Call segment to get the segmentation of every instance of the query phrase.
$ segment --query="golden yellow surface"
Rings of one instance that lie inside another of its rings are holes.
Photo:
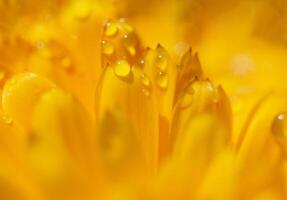
[[[189,200],[285,200],[287,196],[287,0],[0,0],[0,192],[0,200]]]

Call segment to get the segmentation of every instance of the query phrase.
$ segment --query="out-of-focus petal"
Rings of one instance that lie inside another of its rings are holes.
[[[39,189],[39,188],[31,178],[25,165],[25,158],[24,154],[25,150],[25,142],[26,138],[24,134],[18,129],[5,122],[0,121],[0,162],[2,163],[0,169],[0,183],[1,199],[9,200],[12,199],[18,200],[23,199],[43,199],[43,197]]]
[[[162,170],[157,181],[155,183],[153,190],[156,199],[160,199],[164,198],[169,199],[187,199],[196,197],[196,193],[203,178],[206,173],[209,166],[212,165],[217,156],[227,148],[228,141],[226,136],[227,134],[225,129],[211,113],[194,116],[184,131],[184,138],[180,141],[177,142],[173,156],[167,164]]]
[[[232,200],[237,198],[236,190],[237,186],[238,176],[238,172],[235,164],[235,154],[229,151],[225,151],[220,154],[209,168],[201,186],[199,190],[198,198],[201,199],[227,200]]]
[[[91,199],[93,195],[94,186],[100,182],[101,176],[96,176],[96,173],[101,172],[96,167],[96,157],[95,134],[89,116],[82,106],[71,96],[64,93],[58,90],[51,90],[43,94],[36,105],[32,120],[32,131],[27,149],[27,163],[31,170],[33,175],[43,188],[46,195],[53,199],[60,199],[68,197],[71,199],[77,199],[84,196],[87,199]],[[100,189],[100,185],[98,185],[96,189]],[[61,187],[61,191],[57,190]]]
[[[248,191],[240,198],[248,198],[261,190],[270,188],[279,192],[283,190],[282,185],[283,177],[281,165],[284,153],[276,141],[278,136],[274,132],[273,125],[275,117],[286,109],[287,102],[284,96],[271,93],[263,98],[256,108],[250,111],[251,116],[243,128],[243,132],[242,141],[238,147],[238,165],[241,175],[240,181],[247,183],[244,186],[241,182],[241,191]]]
[[[128,123],[123,127],[130,127],[133,134],[136,139],[134,142],[139,143],[135,147],[134,151],[138,151],[144,154],[141,165],[147,166],[149,174],[155,172],[158,159],[158,113],[155,100],[154,87],[148,76],[142,72],[139,68],[130,66],[130,65],[127,61],[123,61],[115,66],[106,67],[104,72],[102,75],[96,100],[97,117],[98,123],[102,122],[107,112],[112,112],[118,110],[124,118],[122,123]]]
[[[2,103],[4,112],[16,122],[16,124],[21,125],[25,128],[27,128],[30,126],[29,121],[31,118],[35,104],[42,94],[47,91],[53,88],[55,86],[50,81],[35,74],[27,72],[28,73],[24,73],[18,74],[11,78],[5,85],[3,90]]]

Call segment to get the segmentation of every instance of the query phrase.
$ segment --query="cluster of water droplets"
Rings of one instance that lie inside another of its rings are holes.
[[[167,73],[168,67],[168,61],[167,54],[160,45],[156,50],[145,50],[153,54],[152,58],[147,58],[146,53],[143,49],[140,44],[138,39],[132,27],[123,19],[118,20],[111,20],[106,22],[104,27],[103,38],[101,42],[102,52],[102,63],[103,67],[107,66],[112,67],[115,75],[120,78],[128,78],[133,72],[133,68],[137,67],[141,69],[142,73],[139,77],[142,85],[142,91],[146,97],[150,95],[152,88],[152,81],[150,78],[153,74],[148,73],[146,69],[150,67],[146,65],[151,65],[155,68],[154,80],[159,88],[163,90],[167,88],[168,84],[168,77]],[[152,59],[147,64],[145,59]]]
[[[156,82],[158,87],[162,89],[166,89],[168,85],[169,80],[168,79],[168,72],[167,74],[168,66],[168,59],[166,54],[167,53],[162,50],[162,47],[159,46],[157,49],[158,54],[156,57],[154,62],[157,73],[156,71],[156,78],[155,76]]]
[[[131,66],[134,63],[131,63],[135,58],[137,51],[137,42],[135,34],[132,27],[123,19],[117,20],[111,20],[106,22],[104,26],[103,39],[101,42],[102,56],[102,64],[104,67],[109,66],[113,68],[115,75],[121,78],[126,78],[130,76],[131,72]]]

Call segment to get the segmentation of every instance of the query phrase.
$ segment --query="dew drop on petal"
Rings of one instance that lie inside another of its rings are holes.
[[[136,47],[135,49],[136,44],[136,40],[134,36],[132,35],[125,34],[123,37],[123,39],[124,45],[126,49],[129,53],[130,55],[135,56],[136,52]]]
[[[158,87],[160,87],[162,89],[166,89],[168,85],[168,78],[167,74],[161,71],[157,74],[156,79],[156,80]]]
[[[105,28],[104,32],[105,36],[113,36],[117,34],[118,30],[117,24],[116,24],[112,22],[108,22],[105,24]]]
[[[192,87],[189,87],[185,92],[181,99],[180,100],[180,107],[182,108],[186,108],[190,106],[191,105],[193,101],[193,97],[194,91]]]
[[[145,60],[143,59],[140,60],[140,65],[144,66],[145,64]]]
[[[114,73],[119,77],[125,77],[129,76],[130,72],[131,72],[131,68],[129,63],[128,62],[124,60],[121,60],[117,62],[114,66]]]
[[[144,74],[142,74],[141,77],[142,84],[146,87],[149,87],[150,85],[150,81],[148,77]]]
[[[273,120],[273,122],[271,128],[272,133],[276,136],[281,138],[285,138],[287,133],[287,117],[286,113],[281,113],[277,115]]]
[[[142,91],[145,96],[148,97],[150,96],[150,89],[144,87],[143,89],[142,87]]]
[[[155,62],[156,67],[160,70],[165,72],[167,69],[168,64],[168,60],[167,60],[166,56],[165,56],[161,54],[157,56]]]
[[[102,50],[103,54],[108,55],[112,55],[114,52],[114,48],[113,44],[107,41],[103,40],[102,43]]]
[[[149,97],[151,92],[151,84],[150,80],[147,75],[143,74],[141,76],[141,82],[143,86],[142,91],[145,96]]]

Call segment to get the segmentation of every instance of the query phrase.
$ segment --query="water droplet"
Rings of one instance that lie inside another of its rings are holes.
[[[146,88],[142,88],[142,91],[145,96],[149,97],[150,95],[150,89]]]
[[[145,64],[145,60],[143,59],[140,60],[140,65],[144,66]]]
[[[150,81],[148,77],[144,74],[142,74],[141,77],[142,84],[146,87],[149,87],[150,85]]]
[[[271,128],[272,133],[276,136],[280,138],[282,138],[286,139],[287,129],[287,115],[286,115],[287,113],[281,113],[279,114],[274,118]]]
[[[165,55],[160,54],[160,55],[157,56],[155,62],[156,67],[160,70],[165,72],[167,70],[168,62],[168,61]]]
[[[117,62],[114,67],[114,72],[117,76],[121,77],[125,77],[129,76],[131,69],[131,68],[128,62],[124,60],[121,60]]]
[[[12,125],[13,123],[13,122],[12,118],[7,115],[3,115],[1,116],[2,122],[3,122],[8,125]]]
[[[168,85],[168,78],[167,74],[161,71],[157,74],[156,80],[158,87],[160,87],[162,89],[166,89]]]
[[[141,82],[143,86],[142,91],[145,96],[149,97],[151,92],[151,84],[150,79],[146,76],[148,75],[142,74],[141,77]]]
[[[185,108],[189,107],[192,103],[193,101],[193,97],[194,91],[192,87],[190,85],[185,91],[184,95],[181,97],[180,102],[180,107],[184,109]]]
[[[131,34],[127,35],[129,34],[125,34],[123,38],[124,44],[124,45],[126,49],[129,53],[130,55],[134,56],[136,54],[136,50],[135,48],[136,44],[136,40],[134,35]]]
[[[102,43],[102,50],[103,54],[108,55],[112,55],[114,52],[114,48],[113,44],[107,41],[103,40]]]
[[[114,36],[118,31],[118,29],[117,24],[111,22],[107,22],[105,25],[105,29],[104,32],[105,36]]]

